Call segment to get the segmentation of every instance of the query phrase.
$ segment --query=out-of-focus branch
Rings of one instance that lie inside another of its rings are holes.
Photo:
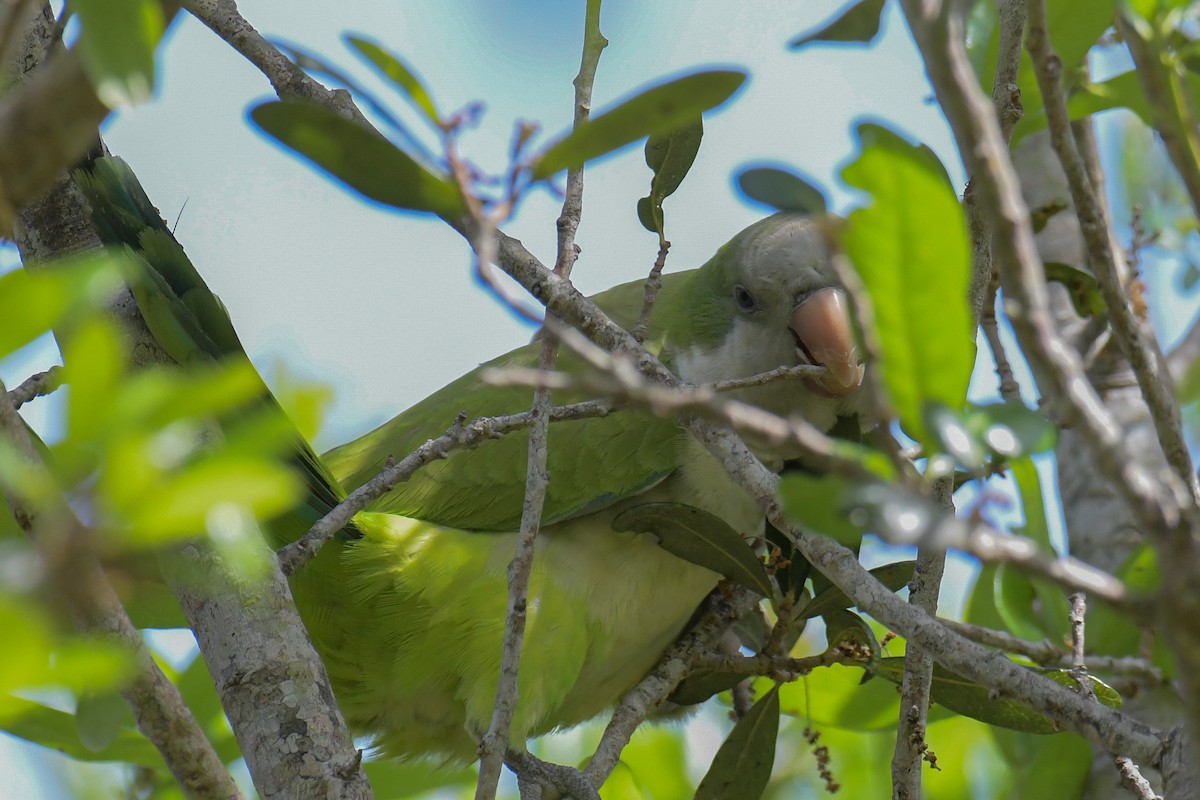
[[[15,409],[20,409],[22,405],[38,397],[45,396],[53,392],[61,386],[62,376],[61,367],[55,366],[47,370],[31,376],[16,387],[8,392],[9,399]]]
[[[1116,337],[1137,378],[1152,415],[1158,437],[1168,461],[1190,494],[1192,505],[1200,501],[1200,487],[1184,437],[1172,379],[1155,340],[1149,336],[1134,314],[1115,262],[1111,233],[1093,181],[1073,135],[1061,81],[1062,64],[1051,48],[1047,31],[1044,0],[1030,0],[1027,42],[1046,110],[1051,143],[1064,169],[1083,234],[1088,263],[1104,298]]]
[[[120,692],[132,711],[139,730],[154,744],[188,798],[222,800],[242,797],[240,792],[174,684],[162,672],[147,649],[140,634],[127,615],[93,551],[91,535],[83,527],[60,494],[52,497],[44,508],[35,507],[16,494],[6,491],[5,497],[17,520],[35,545],[58,594],[66,600],[81,631],[115,641],[133,657],[134,673]],[[0,436],[16,447],[30,471],[41,475],[43,485],[53,485],[53,480],[0,382]]]

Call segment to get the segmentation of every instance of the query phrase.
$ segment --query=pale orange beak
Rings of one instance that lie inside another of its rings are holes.
[[[809,384],[825,393],[839,397],[848,394],[861,384],[864,376],[864,368],[859,362],[858,352],[850,316],[848,298],[841,289],[826,288],[809,296],[793,309],[790,319],[790,327],[795,336],[798,354],[801,362],[825,367],[828,371],[825,376],[813,379]]]

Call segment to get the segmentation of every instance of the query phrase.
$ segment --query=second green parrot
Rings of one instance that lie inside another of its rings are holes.
[[[381,498],[291,578],[296,602],[332,680],[337,699],[350,724],[390,755],[471,759],[493,713],[505,620],[508,564],[514,552],[525,486],[527,434],[513,434],[431,464]],[[720,576],[670,554],[649,534],[617,530],[616,517],[641,504],[665,502],[704,509],[749,538],[763,533],[761,508],[676,421],[628,409],[605,417],[554,423],[549,433],[549,488],[536,549],[511,744],[594,717],[646,674],[679,633]],[[800,416],[824,430],[856,410],[862,373],[844,293],[837,287],[817,222],[781,213],[742,230],[700,269],[666,275],[652,315],[647,347],[685,382],[704,383],[753,375],[782,366],[813,364],[828,368],[821,378],[780,381],[737,391],[735,396],[779,414]],[[134,293],[154,335],[183,364],[242,352],[227,314],[202,281],[123,161],[98,157],[76,173],[103,239],[130,247],[146,270]],[[366,435],[318,458],[300,441],[295,462],[311,490],[304,506],[268,525],[273,547],[299,538],[317,518],[386,465],[446,430],[462,412],[468,419],[528,410],[530,391],[485,385],[478,376],[483,367],[536,366],[539,346],[536,342],[482,365]],[[642,304],[641,280],[603,292],[592,299],[617,323],[631,329]],[[559,369],[582,371],[580,360],[564,351]],[[758,451],[767,464],[778,465],[789,453]],[[556,404],[587,399],[578,393],[560,392]]]

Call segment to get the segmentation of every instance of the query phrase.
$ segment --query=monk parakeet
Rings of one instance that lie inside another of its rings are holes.
[[[471,759],[493,713],[506,607],[506,569],[514,551],[525,484],[527,436],[517,433],[433,463],[381,498],[291,578],[295,600],[330,674],[340,706],[356,732],[371,735],[385,753]],[[534,562],[512,743],[595,716],[647,673],[720,577],[659,547],[654,535],[618,530],[617,516],[642,504],[663,502],[704,509],[747,537],[762,535],[762,511],[710,454],[674,421],[626,409],[606,417],[553,424],[549,436],[549,489]],[[822,378],[777,382],[738,391],[740,398],[780,414],[802,416],[823,429],[854,410],[862,374],[844,297],[836,285],[817,223],[799,216],[778,213],[740,232],[701,268],[667,275],[652,314],[647,347],[681,378],[694,384],[748,376],[786,365],[817,364],[828,368]],[[242,352],[231,324],[123,162],[100,157],[77,173],[103,239],[128,246],[145,261],[147,277],[134,292],[152,330],[175,359],[185,362]],[[453,382],[375,430],[318,458],[302,442],[295,462],[312,489],[305,506],[268,524],[273,546],[293,541],[349,491],[449,426],[464,412],[467,418],[519,412],[530,407],[529,390],[485,385],[478,376],[484,367],[536,366],[539,345],[534,343],[501,356]],[[641,280],[597,294],[593,300],[621,326],[632,327],[643,302]],[[563,351],[559,369],[582,370],[577,358]],[[553,398],[560,404],[586,398],[563,391]],[[772,462],[787,454],[762,452]]]

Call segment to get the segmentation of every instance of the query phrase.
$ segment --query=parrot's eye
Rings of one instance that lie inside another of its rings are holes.
[[[740,309],[746,312],[754,311],[757,307],[757,303],[753,297],[745,287],[739,284],[734,287],[734,299]]]

